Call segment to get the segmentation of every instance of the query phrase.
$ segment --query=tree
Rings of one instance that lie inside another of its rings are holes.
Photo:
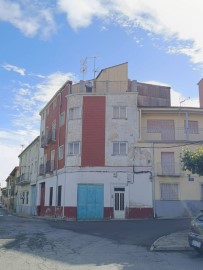
[[[191,151],[190,149],[184,149],[182,154],[181,155],[181,161],[183,166],[183,170],[187,170],[193,173],[194,174],[198,174],[199,176],[203,176],[203,148],[200,148],[195,151]]]

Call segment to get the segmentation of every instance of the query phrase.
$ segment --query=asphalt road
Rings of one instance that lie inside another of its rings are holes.
[[[119,244],[123,244],[136,245],[145,247],[150,248],[154,241],[158,238],[162,236],[182,230],[188,229],[190,224],[190,219],[164,219],[160,220],[152,219],[150,220],[128,220],[120,221],[116,220],[106,221],[97,221],[93,222],[89,221],[70,221],[72,222],[62,221],[57,222],[53,221],[46,221],[50,226],[54,228],[59,229],[69,230],[77,233],[90,235],[97,236],[111,240]]]
[[[0,208],[0,269],[13,270],[107,270],[172,270],[190,270],[194,268],[196,270],[202,270],[203,262],[203,257],[193,251],[183,252],[150,252],[149,248],[155,239],[160,236],[177,231],[188,228],[189,224],[189,220],[185,219],[173,220],[145,220],[84,222],[70,221],[47,220],[36,218],[26,218],[9,215]]]

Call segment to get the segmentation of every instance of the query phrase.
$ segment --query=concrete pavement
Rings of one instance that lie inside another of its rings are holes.
[[[187,237],[188,235],[189,230],[183,230],[185,231],[181,231],[164,236],[161,237],[156,240],[153,244],[150,249],[152,251],[188,251],[193,249],[189,246]]]

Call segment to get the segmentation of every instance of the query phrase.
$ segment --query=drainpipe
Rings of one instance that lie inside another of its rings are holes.
[[[152,168],[152,193],[153,209],[153,215],[154,219],[156,216],[156,212],[155,197],[155,189],[156,185],[155,180],[156,180],[155,175],[155,163],[154,148],[154,141],[152,144],[153,155]]]
[[[57,161],[56,176],[56,194],[55,198],[56,196],[55,201],[55,219],[56,217],[56,210],[58,199],[58,177],[59,161],[59,156],[58,158],[59,154],[60,138],[60,119],[61,105],[62,101],[61,103],[61,91],[60,94],[60,100],[59,104],[58,119],[58,131],[57,129],[58,133],[57,131],[58,136],[57,151]]]

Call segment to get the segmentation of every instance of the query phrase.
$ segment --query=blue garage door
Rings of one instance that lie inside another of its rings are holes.
[[[83,220],[90,220],[103,219],[104,205],[104,186],[102,185],[88,184],[79,184],[78,187],[78,192],[77,196],[78,200],[77,207],[77,218]]]

